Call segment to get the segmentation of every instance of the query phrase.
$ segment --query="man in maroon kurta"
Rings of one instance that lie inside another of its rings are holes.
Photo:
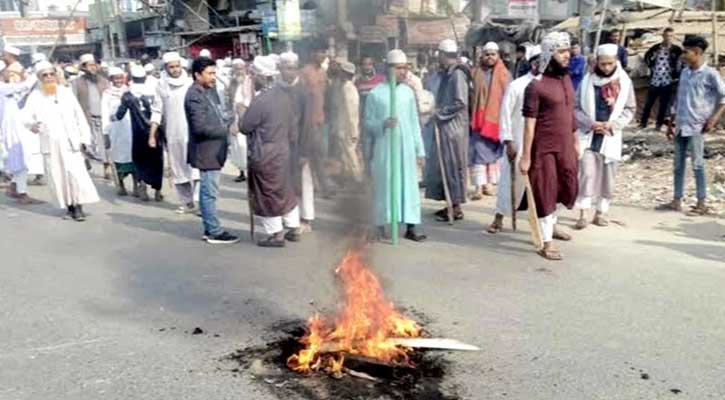
[[[553,32],[546,36],[542,43],[542,68],[545,72],[540,80],[535,80],[527,87],[523,109],[523,115],[526,121],[524,137],[524,148],[519,167],[522,173],[529,176],[531,183],[543,239],[543,248],[538,252],[542,257],[552,260],[560,260],[562,256],[552,243],[552,239],[571,240],[569,235],[556,229],[556,211],[558,202],[570,209],[575,205],[578,189],[578,156],[574,117],[575,94],[567,71],[570,57],[568,33]]]

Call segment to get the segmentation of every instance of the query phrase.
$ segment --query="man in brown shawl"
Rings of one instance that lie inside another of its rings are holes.
[[[300,242],[300,219],[290,166],[292,155],[291,149],[295,146],[297,129],[295,125],[298,120],[290,97],[282,86],[273,83],[275,78],[279,73],[276,60],[268,56],[255,57],[252,69],[255,88],[258,93],[252,101],[243,118],[241,130],[248,138],[248,169],[253,211],[262,228],[269,236],[257,244],[262,247],[285,247],[285,241]],[[285,234],[285,227],[290,229]]]

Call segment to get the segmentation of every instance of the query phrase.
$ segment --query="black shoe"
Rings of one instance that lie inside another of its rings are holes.
[[[301,235],[299,227],[294,229],[290,229],[284,236],[285,240],[292,242],[300,242],[301,240]]]
[[[233,180],[238,183],[245,182],[246,180],[247,179],[245,174],[244,171],[240,171],[240,172],[239,176]]]
[[[82,210],[81,206],[75,206],[73,212],[72,219],[78,222],[82,222],[85,221],[86,217]]]
[[[447,212],[445,214],[441,215],[437,213],[436,214],[436,221],[441,222],[449,222],[450,218]],[[460,212],[454,212],[454,220],[457,221],[462,220],[464,219],[464,215],[462,211],[458,211]]]
[[[73,217],[75,213],[75,207],[71,205],[67,207],[67,209],[66,213],[63,217],[63,219],[73,219]]]
[[[416,233],[414,229],[408,229],[404,237],[409,240],[416,242],[424,242],[427,238],[428,237],[424,234],[420,234]]]
[[[209,235],[206,239],[207,243],[212,244],[231,244],[239,242],[239,238],[230,234],[227,232],[223,232],[218,235]]]
[[[266,239],[258,242],[257,244],[259,247],[272,248],[281,248],[285,247],[285,240],[283,239],[277,239],[276,235],[271,235]]]

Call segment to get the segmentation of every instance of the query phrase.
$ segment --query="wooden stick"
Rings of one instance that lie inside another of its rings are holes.
[[[523,175],[524,182],[526,187],[527,198],[528,208],[528,215],[531,231],[532,241],[538,252],[543,246],[543,240],[538,221],[538,218],[534,196],[531,183],[529,178],[527,175]]]
[[[361,372],[356,371],[348,368],[343,368],[343,372],[344,372],[353,377],[368,380],[372,382],[379,382],[381,381],[377,378],[371,376],[371,375]]]
[[[515,160],[510,160],[509,162],[511,178],[511,210],[512,228],[514,232],[517,231],[517,218],[516,195],[516,165]]]
[[[442,156],[441,151],[441,143],[440,134],[438,126],[434,123],[433,125],[434,129],[434,135],[436,144],[438,160],[441,174],[445,197],[447,209],[447,213],[449,218],[448,225],[454,225],[454,214],[452,200],[450,193],[445,167]]]
[[[419,349],[445,350],[456,351],[480,351],[481,349],[475,346],[452,339],[444,338],[390,338],[384,343],[404,347]],[[342,348],[339,342],[326,343],[321,346],[319,352],[322,353],[330,353],[345,352],[346,349]]]

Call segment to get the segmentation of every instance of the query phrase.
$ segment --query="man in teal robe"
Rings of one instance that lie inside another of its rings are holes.
[[[407,56],[400,50],[392,50],[387,57],[388,67],[394,70],[398,84],[395,90],[396,104],[396,117],[391,119],[391,88],[389,83],[377,85],[368,95],[365,103],[364,128],[367,132],[364,136],[364,148],[373,187],[373,223],[377,227],[376,238],[380,239],[386,235],[384,226],[391,223],[391,181],[393,168],[398,169],[396,186],[397,190],[397,222],[407,224],[406,239],[422,243],[427,237],[415,229],[421,222],[421,201],[418,183],[417,166],[424,161],[425,153],[414,92],[410,87],[403,83],[407,70]],[[397,157],[391,157],[391,133],[398,136],[395,150]],[[393,167],[391,158],[395,158],[397,162]]]

